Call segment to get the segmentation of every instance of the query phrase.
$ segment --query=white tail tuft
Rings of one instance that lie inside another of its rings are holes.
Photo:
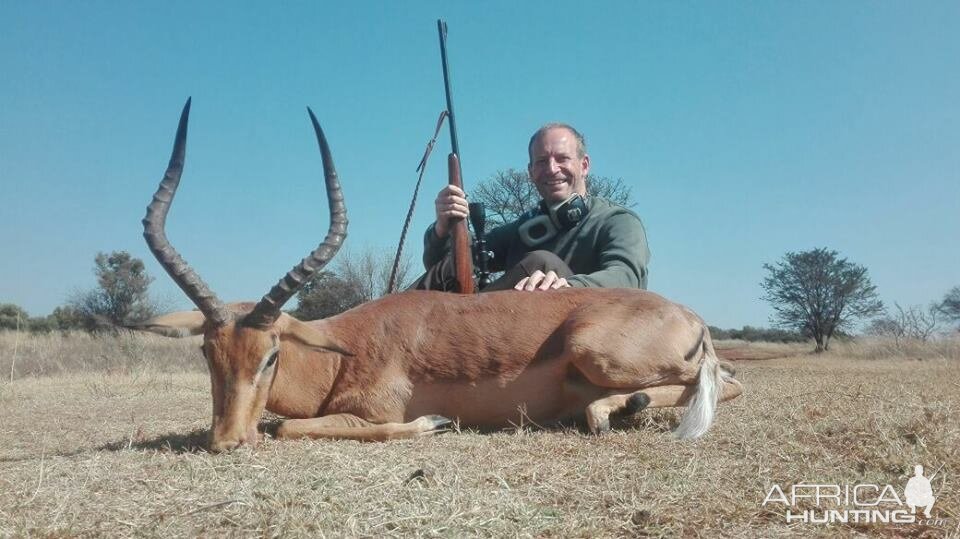
[[[674,435],[681,439],[695,439],[706,433],[712,425],[719,400],[724,374],[714,353],[708,352],[702,362],[700,367],[696,391],[687,404],[687,408],[678,426],[674,431]]]

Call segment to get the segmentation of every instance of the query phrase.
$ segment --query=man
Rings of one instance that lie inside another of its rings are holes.
[[[642,223],[634,213],[604,198],[587,196],[586,179],[591,166],[583,137],[573,126],[552,122],[540,128],[530,139],[528,173],[542,199],[538,209],[527,212],[515,221],[490,231],[486,237],[488,249],[494,253],[490,266],[490,271],[505,271],[504,275],[482,291],[511,289],[530,291],[542,291],[568,287],[611,287],[646,288],[649,253]],[[426,230],[424,262],[428,270],[412,288],[444,290],[456,289],[448,238],[454,220],[467,218],[469,212],[465,193],[454,185],[441,190],[435,201],[436,221]]]

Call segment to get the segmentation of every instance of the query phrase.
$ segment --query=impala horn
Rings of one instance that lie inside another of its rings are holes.
[[[248,326],[262,328],[270,326],[279,318],[281,308],[316,272],[320,270],[330,261],[340,248],[346,236],[346,230],[348,222],[341,188],[326,138],[312,110],[308,106],[307,110],[310,116],[320,149],[330,214],[330,225],[324,241],[296,266],[287,273],[260,301],[246,317],[243,323]]]
[[[142,222],[144,226],[144,236],[149,247],[161,265],[176,283],[205,316],[207,320],[217,325],[223,325],[231,319],[232,315],[193,269],[183,259],[170,243],[165,234],[165,223],[167,214],[179,184],[184,166],[187,130],[191,101],[189,97],[181,114],[171,157],[168,167]]]

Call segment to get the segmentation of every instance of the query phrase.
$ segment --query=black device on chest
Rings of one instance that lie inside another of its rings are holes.
[[[519,226],[518,233],[522,241],[528,246],[535,246],[545,242],[554,237],[562,231],[568,230],[576,226],[587,214],[589,209],[583,197],[576,193],[562,202],[553,206],[548,206],[544,200],[540,202],[539,210],[540,214],[526,221]]]

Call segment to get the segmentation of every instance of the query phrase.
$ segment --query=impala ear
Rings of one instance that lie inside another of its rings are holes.
[[[144,322],[127,326],[130,329],[150,332],[169,337],[179,338],[202,334],[205,317],[202,312],[194,310],[171,313],[153,318]]]
[[[323,332],[295,318],[284,313],[281,316],[279,323],[283,332],[287,335],[291,336],[305,345],[325,350],[335,352],[347,356],[351,356],[354,354],[346,350],[343,346],[331,339]]]

